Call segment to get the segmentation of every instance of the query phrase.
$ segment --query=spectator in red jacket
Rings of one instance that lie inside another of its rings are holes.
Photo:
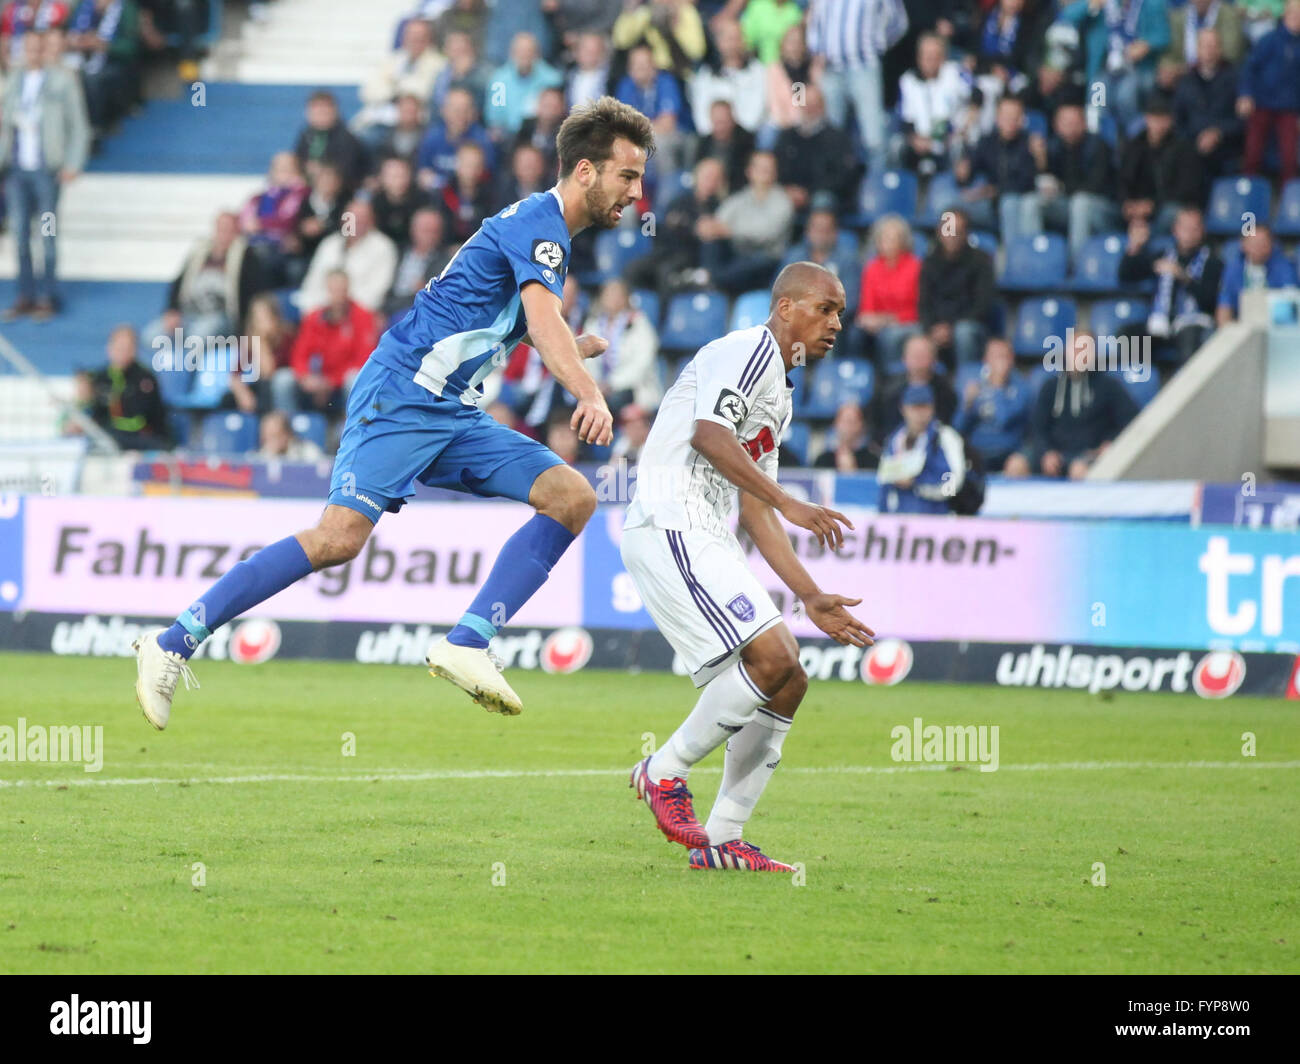
[[[372,313],[350,298],[348,276],[342,269],[335,269],[326,277],[328,303],[305,316],[291,352],[289,367],[277,370],[273,383],[275,408],[291,413],[303,409],[340,414],[344,409],[353,380],[376,344],[375,322]]]
[[[890,214],[879,219],[873,228],[872,239],[877,255],[865,265],[861,276],[859,306],[855,324],[859,335],[854,338],[860,350],[866,337],[872,338],[876,362],[884,370],[900,361],[903,346],[909,336],[919,332],[918,310],[921,261],[912,253],[912,233],[906,221],[898,215]]]

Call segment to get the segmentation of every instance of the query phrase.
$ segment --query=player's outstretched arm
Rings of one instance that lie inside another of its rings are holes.
[[[563,319],[560,298],[540,283],[530,283],[521,288],[521,298],[528,327],[528,334],[546,367],[556,379],[578,402],[571,424],[585,443],[605,445],[612,441],[612,417],[600,389],[583,364],[583,357],[572,331]]]
[[[773,508],[742,489],[740,497],[740,523],[772,570],[802,603],[809,618],[817,627],[843,645],[869,646],[873,641],[874,632],[844,608],[859,605],[861,600],[823,592],[799,560]]]
[[[738,441],[734,432],[720,423],[701,418],[696,420],[691,445],[737,488],[749,493],[781,514],[790,522],[814,533],[822,545],[837,549],[843,542],[841,524],[851,529],[853,525],[844,514],[796,499],[780,488],[776,482],[761,471]]]

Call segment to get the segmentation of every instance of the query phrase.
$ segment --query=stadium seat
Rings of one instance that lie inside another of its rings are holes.
[[[301,412],[291,416],[290,423],[292,431],[299,437],[313,442],[323,450],[326,450],[327,421],[326,416],[318,412]]]
[[[953,382],[954,390],[959,399],[964,396],[968,384],[973,381],[978,382],[981,378],[983,367],[983,363],[963,363],[957,367],[955,378]]]
[[[917,224],[929,230],[937,227],[944,211],[961,204],[960,190],[955,176],[949,171],[943,171],[934,175],[929,182],[924,199],[924,205],[918,215]]]
[[[1288,239],[1300,237],[1300,179],[1293,179],[1283,187],[1279,201],[1277,213],[1273,225],[1274,232],[1277,236]]]
[[[727,299],[723,293],[712,290],[678,293],[668,303],[660,339],[661,347],[668,350],[693,353],[704,345],[726,333]]]
[[[968,234],[968,242],[971,246],[988,254],[995,261],[998,249],[998,239],[996,235],[987,231],[975,230]]]
[[[871,363],[865,359],[845,358],[830,358],[813,367],[811,373],[806,374],[802,389],[797,389],[796,412],[797,416],[818,419],[830,419],[840,405],[847,401],[854,401],[864,406],[870,401],[874,383],[874,371]]]
[[[736,299],[732,308],[729,329],[735,330],[748,328],[766,321],[769,314],[771,296],[767,288],[744,293]]]
[[[652,289],[633,289],[629,297],[631,305],[641,311],[657,331],[660,325],[660,318],[661,304],[658,292]]]
[[[639,227],[621,226],[615,229],[601,231],[596,235],[594,248],[595,270],[582,279],[585,284],[600,285],[613,278],[621,278],[626,267],[629,263],[649,253],[652,241]]]
[[[1113,116],[1109,111],[1103,110],[1098,121],[1097,135],[1113,150],[1118,148],[1119,134],[1117,124]]]
[[[218,408],[229,391],[230,374],[224,372],[206,370],[193,374],[192,385],[183,400],[175,405],[192,410],[214,410]]]
[[[219,412],[207,415],[203,420],[198,442],[200,451],[214,455],[242,455],[256,450],[259,442],[258,422],[255,416],[237,412]]]
[[[797,459],[797,464],[805,467],[811,465],[810,447],[811,441],[811,428],[806,422],[793,420],[780,444],[780,450],[785,451]]]
[[[1143,331],[1149,312],[1148,304],[1143,300],[1121,298],[1110,300],[1101,300],[1093,302],[1090,309],[1090,329],[1096,336],[1122,336]]]
[[[1270,217],[1270,188],[1268,180],[1258,177],[1235,176],[1219,178],[1214,181],[1211,189],[1206,217],[1206,231],[1215,236],[1239,236],[1242,231],[1244,215],[1251,214],[1257,224],[1268,224]]]
[[[1033,356],[1042,357],[1048,349],[1043,342],[1050,337],[1056,337],[1063,346],[1066,330],[1076,325],[1077,309],[1074,300],[1066,298],[1049,297],[1023,301],[1018,311],[1014,335],[1012,339],[1013,349],[1017,356],[1029,357]]]
[[[1012,239],[1005,244],[1005,260],[998,286],[1004,290],[1017,291],[1039,291],[1065,288],[1068,252],[1065,238],[1057,234],[1041,233]]]
[[[188,412],[174,409],[167,411],[166,422],[177,449],[185,449],[189,443],[192,425],[191,418]]]
[[[302,312],[293,299],[299,289],[293,288],[283,288],[274,290],[269,293],[276,301],[282,315],[288,323],[295,326],[301,323]]]
[[[1030,109],[1025,112],[1025,130],[1031,136],[1037,135],[1046,138],[1049,134],[1049,124],[1047,116],[1044,112]]]
[[[1145,375],[1145,379],[1140,379],[1137,373],[1133,370],[1124,371],[1116,373],[1132,399],[1141,407],[1147,405],[1159,390],[1161,381],[1159,372],[1155,366],[1148,366],[1149,372]]]
[[[882,171],[876,174],[869,173],[863,180],[859,193],[858,214],[844,224],[860,227],[869,226],[882,216],[891,213],[899,214],[912,225],[916,223],[918,200],[918,184],[916,175],[906,171]]]
[[[187,401],[190,389],[193,383],[193,374],[182,367],[154,370],[162,400],[167,407],[183,409],[187,407]]]
[[[1112,292],[1120,289],[1118,273],[1125,246],[1124,234],[1113,233],[1091,237],[1080,249],[1073,264],[1073,274],[1070,284],[1071,289],[1077,292]]]

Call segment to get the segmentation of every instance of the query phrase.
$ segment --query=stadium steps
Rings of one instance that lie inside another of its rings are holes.
[[[218,76],[236,81],[286,85],[359,84],[369,78],[392,47],[395,27],[413,9],[410,0],[370,0],[359,10],[355,0],[282,0],[268,9],[265,20],[245,22],[237,39],[225,42],[217,55],[205,65],[205,76]]]
[[[68,375],[82,368],[102,366],[106,361],[105,346],[109,329],[121,321],[140,328],[161,313],[168,286],[158,282],[69,281],[60,286],[65,308],[61,314],[50,322],[38,323],[23,319],[0,326],[3,336],[44,374]],[[16,285],[11,281],[0,281],[0,305],[9,305],[16,297]],[[0,374],[10,374],[9,365],[0,359]],[[146,362],[149,351],[142,347],[141,358]],[[5,390],[14,382],[10,375],[5,382]]]
[[[91,161],[91,172],[264,175],[274,152],[291,148],[303,121],[306,101],[316,84],[299,85],[208,82],[202,107],[192,105],[190,95],[179,99],[151,101],[142,114],[124,121],[120,132],[106,142],[101,153]],[[336,76],[327,86],[338,95],[343,113],[348,116],[359,107],[357,88],[340,83]]]
[[[62,280],[102,280],[171,281],[179,271],[194,240],[211,232],[213,216],[222,208],[238,209],[258,187],[261,179],[248,176],[202,176],[134,175],[94,173],[83,175],[64,190],[60,204],[59,275]],[[11,279],[16,276],[16,243],[8,234],[0,239],[0,278]]]

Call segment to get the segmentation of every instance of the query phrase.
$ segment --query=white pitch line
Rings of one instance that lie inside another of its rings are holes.
[[[346,775],[316,775],[301,773],[272,773],[201,777],[135,777],[101,778],[91,774],[36,780],[0,780],[0,788],[90,786],[192,785],[254,783],[416,782],[458,780],[598,777],[626,775],[626,769],[566,769],[562,770],[438,770],[416,771],[386,770],[359,771]],[[1179,762],[1138,761],[1096,761],[999,765],[998,772],[1024,772],[1134,770],[1159,769],[1300,769],[1300,761],[1243,761],[1201,761]],[[883,766],[790,766],[786,773],[815,775],[828,774],[877,775],[949,771],[955,766],[945,763]],[[962,771],[979,772],[979,763],[960,764]],[[720,768],[704,767],[695,771],[716,774]]]

